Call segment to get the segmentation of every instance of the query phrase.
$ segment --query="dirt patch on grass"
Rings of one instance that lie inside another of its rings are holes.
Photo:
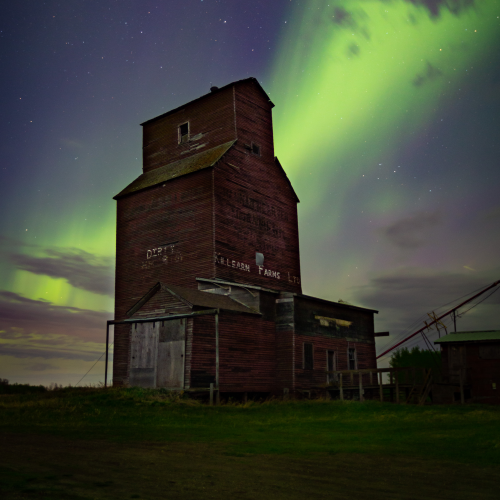
[[[162,443],[146,443],[124,444],[105,441],[72,440],[34,434],[0,434],[0,496],[4,499],[159,499],[213,499],[228,498],[251,499],[302,499],[306,498],[365,499],[497,499],[500,486],[500,467],[483,467],[394,456],[344,453],[334,454],[309,454],[301,456],[279,455],[245,455],[229,454],[223,446],[210,444]]]

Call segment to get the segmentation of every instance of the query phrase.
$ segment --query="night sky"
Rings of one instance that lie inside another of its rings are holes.
[[[443,306],[500,278],[500,0],[336,0],[163,0],[61,0],[55,1],[25,0],[0,4],[1,122],[0,201],[0,377],[14,382],[76,384],[104,351],[105,321],[112,318],[114,285],[115,201],[111,198],[141,173],[142,122],[209,92],[210,85],[220,86],[252,76],[257,78],[274,103],[275,150],[299,197],[299,224],[303,289],[306,294],[376,309],[376,331],[391,331],[391,337],[377,339],[378,353],[421,326],[430,311],[444,311]],[[458,330],[500,328],[499,292],[458,319]],[[97,383],[104,379],[101,360],[81,383]]]

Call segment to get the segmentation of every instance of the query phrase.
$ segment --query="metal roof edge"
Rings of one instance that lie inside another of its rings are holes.
[[[296,294],[297,297],[300,298],[310,299],[313,300],[336,305],[348,308],[373,312],[377,314],[380,312],[377,310],[352,305],[333,301],[328,300],[302,294]]]
[[[197,281],[200,281],[220,284],[224,284],[234,286],[239,286],[245,288],[260,290],[277,294],[281,293],[281,291],[266,288],[255,285],[253,285],[242,283],[233,282],[222,280],[215,278],[210,279],[208,278],[196,278]]]
[[[456,332],[450,333],[434,341],[434,344],[462,342],[482,342],[495,341],[500,340],[500,330],[486,330],[484,331],[472,331]]]
[[[116,200],[122,197],[136,193],[176,179],[182,177],[191,173],[195,173],[206,168],[212,168],[217,162],[221,160],[224,156],[234,145],[238,141],[235,139],[206,150],[161,166],[148,172],[144,172],[137,177],[112,198]],[[160,169],[166,169],[173,166],[174,164],[198,157],[211,151],[214,149],[227,145],[227,148],[212,163],[202,168],[176,176],[172,178],[164,180],[159,180],[153,183],[127,192],[130,187],[142,177],[146,177],[147,175],[157,171]]]

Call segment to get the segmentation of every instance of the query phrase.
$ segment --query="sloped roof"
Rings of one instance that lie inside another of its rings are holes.
[[[467,331],[463,332],[451,333],[433,342],[436,343],[435,344],[461,342],[490,341],[500,340],[500,330],[492,330],[490,331]]]
[[[300,203],[300,201],[284,169],[279,161],[277,157],[274,158],[275,162],[275,163],[282,172],[284,175],[285,179],[290,187],[295,198],[297,203]]]
[[[208,93],[201,96],[178,107],[168,111],[160,115],[153,118],[147,120],[140,125],[142,126],[176,112],[195,102],[199,101],[215,94],[229,87],[243,83],[248,82],[252,82],[255,84],[262,95],[269,103],[272,109],[275,106],[271,100],[270,100],[268,95],[255,77],[250,77],[248,78],[232,82],[222,87],[216,88]]]
[[[177,296],[182,300],[194,306],[218,309],[222,309],[248,313],[259,314],[258,312],[253,309],[246,306],[241,303],[237,302],[228,296],[210,293],[194,289],[176,286],[162,283],[162,288],[172,293]]]
[[[233,146],[236,141],[231,141],[202,152],[171,163],[142,174],[113,198],[117,199],[128,194],[162,183],[181,176],[213,166]]]

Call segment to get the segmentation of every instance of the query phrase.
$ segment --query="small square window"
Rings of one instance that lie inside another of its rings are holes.
[[[306,369],[313,369],[314,364],[313,345],[312,343],[304,343],[303,346],[303,368]]]
[[[252,153],[256,155],[260,156],[260,146],[259,146],[256,144],[252,143]]]
[[[179,131],[179,143],[181,144],[187,142],[189,138],[189,123],[185,123],[180,125],[178,129]]]

